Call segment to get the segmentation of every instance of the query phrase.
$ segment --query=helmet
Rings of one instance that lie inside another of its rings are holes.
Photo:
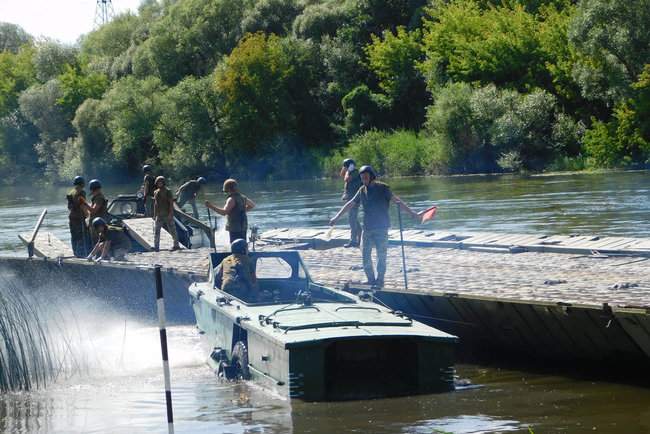
[[[159,184],[157,183],[161,181],[164,183],[166,182],[166,180],[164,176],[157,176],[155,180],[155,184]]]
[[[376,173],[372,167],[373,166],[367,165],[365,165],[361,167],[359,173],[361,174],[365,173],[369,173],[371,177],[372,178],[376,178]]]
[[[92,222],[92,226],[95,228],[97,228],[102,225],[106,226],[106,223],[104,219],[100,217],[95,217]]]
[[[223,184],[223,191],[225,192],[229,192],[235,190],[237,187],[237,182],[236,180],[231,178],[232,179],[227,179]]]
[[[73,181],[73,185],[84,185],[85,183],[85,182],[84,178],[80,176],[76,176]]]
[[[246,254],[247,250],[247,244],[245,240],[243,239],[235,239],[231,244],[231,251],[232,253],[241,254]]]
[[[354,166],[355,162],[353,159],[352,159],[348,158],[343,161],[343,167],[348,168],[352,163]]]
[[[144,165],[142,169],[144,173],[148,173],[152,171],[153,169],[151,165],[147,164],[145,165]]]
[[[197,180],[198,183],[203,185],[207,184],[207,182],[206,178],[202,177],[198,177]]]
[[[94,190],[102,188],[101,182],[97,179],[92,179],[89,183],[89,188],[91,191]]]

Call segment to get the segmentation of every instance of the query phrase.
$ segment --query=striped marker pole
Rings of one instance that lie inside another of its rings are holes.
[[[173,416],[170,374],[168,355],[167,337],[165,325],[165,308],[164,304],[162,280],[161,267],[160,265],[155,265],[155,271],[156,291],[160,338],[164,374],[165,392],[168,426],[168,433],[174,434]]]

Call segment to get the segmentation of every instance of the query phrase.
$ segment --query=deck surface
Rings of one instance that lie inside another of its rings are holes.
[[[148,216],[143,218],[127,219],[123,220],[123,223],[129,233],[133,238],[137,242],[144,248],[148,250],[152,250],[154,246],[154,220]],[[161,229],[160,248],[163,249],[170,249],[173,245],[173,240],[170,234],[164,229]]]

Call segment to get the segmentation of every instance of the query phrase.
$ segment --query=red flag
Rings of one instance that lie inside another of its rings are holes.
[[[423,223],[434,218],[435,215],[437,210],[437,206],[433,206],[425,210],[418,213],[418,214],[421,218],[421,223]]]

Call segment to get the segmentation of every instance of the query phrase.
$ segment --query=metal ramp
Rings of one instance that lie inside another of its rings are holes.
[[[126,219],[122,221],[130,236],[147,251],[152,251],[154,246],[154,220],[149,217],[142,218]],[[160,247],[161,250],[170,249],[173,247],[173,240],[170,234],[164,229],[161,230]],[[181,245],[181,250],[185,247]]]
[[[69,244],[64,242],[50,232],[38,232],[34,239],[34,254],[39,257],[46,258],[74,257],[74,254]],[[26,245],[29,245],[33,233],[23,233],[18,235],[19,239]]]

